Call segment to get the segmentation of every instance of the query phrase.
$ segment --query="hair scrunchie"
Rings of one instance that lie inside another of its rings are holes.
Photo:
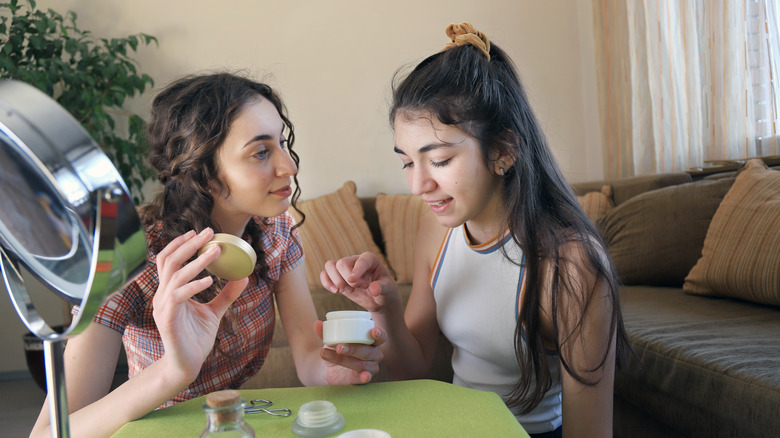
[[[460,24],[451,24],[447,27],[445,32],[451,41],[444,46],[443,51],[449,50],[451,48],[469,44],[480,50],[489,61],[490,59],[490,43],[485,34],[477,30],[468,22],[465,22]]]

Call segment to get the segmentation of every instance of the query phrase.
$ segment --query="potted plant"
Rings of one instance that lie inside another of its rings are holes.
[[[76,118],[112,161],[133,194],[134,202],[143,201],[142,186],[154,176],[145,159],[146,144],[144,132],[146,123],[140,116],[122,109],[126,99],[140,94],[154,85],[153,78],[136,70],[137,62],[131,57],[141,45],[158,44],[155,37],[141,33],[121,38],[97,38],[89,31],[78,28],[76,12],[68,11],[64,16],[51,9],[44,11],[38,9],[35,0],[27,0],[26,5],[20,5],[20,0],[11,0],[0,5],[0,78],[24,81],[47,93]]]

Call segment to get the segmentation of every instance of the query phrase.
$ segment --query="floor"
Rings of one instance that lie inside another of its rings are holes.
[[[15,379],[0,379],[0,438],[23,438],[28,437],[41,409],[47,394],[35,382],[32,378],[24,377]],[[111,388],[116,387],[127,379],[127,368],[119,367]],[[29,374],[24,373],[27,377]]]
[[[18,438],[27,437],[41,409],[46,394],[35,382],[31,377],[11,380],[0,380],[0,425],[0,438]]]

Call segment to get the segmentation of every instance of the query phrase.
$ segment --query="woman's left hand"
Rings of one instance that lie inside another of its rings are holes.
[[[213,238],[213,231],[208,228],[196,235],[193,231],[172,240],[156,257],[159,286],[153,298],[153,317],[163,343],[166,362],[172,364],[174,370],[184,374],[190,382],[196,378],[208,354],[212,350],[221,319],[229,307],[239,296],[247,284],[247,278],[230,282],[209,303],[199,303],[189,298],[209,287],[213,283],[211,277],[194,279],[203,269],[219,255],[219,248],[216,246],[188,262],[206,242]]]
[[[375,342],[371,345],[359,344],[338,344],[334,346],[324,345],[321,351],[321,356],[326,365],[326,382],[331,385],[352,384],[366,384],[378,373],[380,364],[383,359],[383,355],[380,346],[385,340],[385,333],[376,326],[370,333]],[[322,321],[317,321],[314,327],[317,334],[321,339],[323,334]]]

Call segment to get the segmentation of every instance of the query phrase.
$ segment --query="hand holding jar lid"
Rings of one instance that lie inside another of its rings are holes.
[[[218,277],[228,280],[238,280],[247,277],[252,273],[257,262],[257,256],[253,248],[247,242],[240,238],[230,234],[222,233],[216,233],[211,240],[204,245],[198,252],[199,255],[215,245],[220,246],[220,255],[211,263],[206,268],[209,272]]]

